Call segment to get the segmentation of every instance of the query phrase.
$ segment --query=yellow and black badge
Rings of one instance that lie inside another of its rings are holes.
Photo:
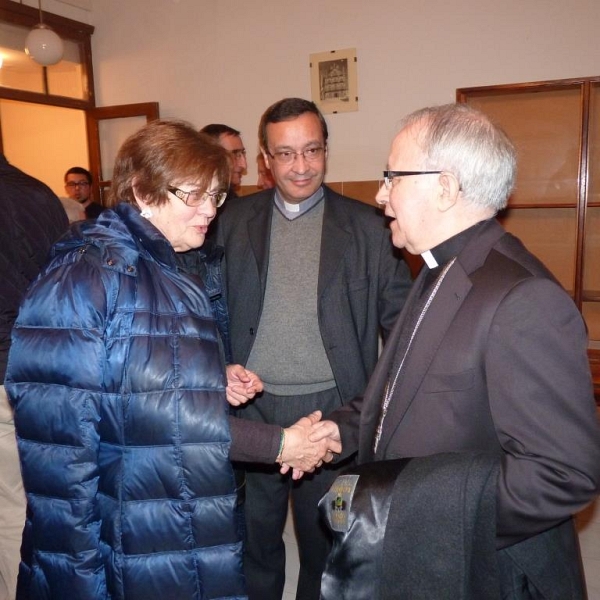
[[[334,531],[341,532],[347,532],[349,525],[349,518],[353,495],[360,475],[342,475],[337,477],[327,494],[321,500],[320,504],[325,513],[325,517],[329,523],[330,528]]]

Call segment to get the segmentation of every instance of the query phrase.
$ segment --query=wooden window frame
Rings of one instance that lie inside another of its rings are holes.
[[[49,13],[44,11],[44,23],[50,26],[62,38],[78,43],[82,51],[82,88],[84,92],[84,99],[79,99],[14,89],[0,86],[0,98],[86,110],[95,106],[95,95],[92,60],[91,37],[94,31],[94,27],[77,21]],[[11,24],[28,28],[32,28],[39,23],[39,10],[10,0],[0,0],[0,21]]]

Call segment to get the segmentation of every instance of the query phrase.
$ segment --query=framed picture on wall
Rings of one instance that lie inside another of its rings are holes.
[[[333,113],[358,111],[357,75],[357,61],[355,48],[310,54],[311,86],[312,99],[323,113]]]

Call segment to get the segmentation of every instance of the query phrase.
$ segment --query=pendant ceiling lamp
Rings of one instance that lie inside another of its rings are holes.
[[[25,50],[26,54],[37,63],[43,66],[48,66],[56,64],[62,59],[64,48],[62,39],[48,26],[43,23],[43,17],[41,5],[41,0],[38,1],[40,21],[29,33],[26,39]]]

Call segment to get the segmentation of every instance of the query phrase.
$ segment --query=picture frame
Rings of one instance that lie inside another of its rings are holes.
[[[323,114],[358,111],[357,59],[355,47],[346,49],[336,50],[310,54],[311,88],[312,99],[319,108]]]

